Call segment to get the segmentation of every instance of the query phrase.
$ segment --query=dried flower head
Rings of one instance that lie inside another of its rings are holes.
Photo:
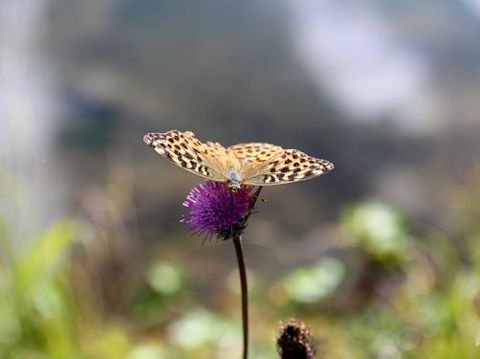
[[[195,233],[204,234],[208,237],[214,236],[220,239],[226,240],[234,235],[241,233],[245,226],[246,218],[256,200],[256,195],[253,186],[243,186],[238,190],[233,193],[226,184],[219,182],[207,181],[193,188],[188,195],[183,205],[189,209],[189,213],[184,216],[181,221],[187,224],[190,229]]]
[[[277,347],[279,355],[281,359],[316,359],[315,350],[312,344],[312,339],[310,329],[303,323],[294,319],[289,319],[289,320],[282,322],[280,328],[279,335],[277,339]]]

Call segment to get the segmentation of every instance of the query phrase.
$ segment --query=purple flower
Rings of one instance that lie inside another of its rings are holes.
[[[193,232],[199,234],[204,234],[208,237],[216,236],[217,238],[225,240],[236,234],[240,234],[244,228],[246,220],[250,210],[256,199],[254,187],[250,186],[242,186],[239,190],[232,192],[226,184],[219,182],[207,181],[193,188],[188,195],[183,205],[189,209],[189,213],[182,217],[181,222],[185,222]]]

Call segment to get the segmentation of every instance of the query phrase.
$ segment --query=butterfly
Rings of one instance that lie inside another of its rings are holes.
[[[327,160],[315,158],[295,149],[283,149],[282,147],[266,143],[241,143],[226,148],[217,142],[200,142],[191,131],[182,132],[175,129],[164,133],[147,133],[143,139],[145,144],[152,148],[159,154],[183,169],[208,179],[226,183],[232,191],[238,190],[241,185],[247,185],[264,186],[285,184],[309,179],[323,174],[333,170],[334,165]]]

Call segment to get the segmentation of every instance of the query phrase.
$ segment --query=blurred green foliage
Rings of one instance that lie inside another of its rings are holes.
[[[321,255],[317,261],[294,267],[265,288],[257,282],[251,295],[253,359],[275,358],[274,337],[278,320],[297,315],[311,327],[317,342],[319,358],[475,358],[479,356],[480,332],[480,292],[479,268],[475,261],[465,261],[444,235],[429,227],[416,234],[403,216],[393,208],[379,201],[366,201],[346,208],[340,219],[337,246]],[[91,230],[88,223],[75,220],[59,220],[37,236],[26,248],[14,249],[8,226],[4,222],[1,228],[2,259],[0,277],[0,358],[120,358],[137,359],[172,358],[225,358],[241,351],[241,335],[238,293],[228,289],[226,274],[216,296],[221,296],[223,305],[207,307],[197,300],[193,290],[195,273],[185,258],[163,255],[155,256],[144,266],[142,283],[138,284],[128,300],[127,311],[113,315],[96,306],[95,277],[78,282],[74,274],[79,250],[86,245],[82,240]],[[463,219],[457,230],[468,234],[468,251],[473,255],[479,252],[478,227],[475,221],[470,221],[472,233],[467,232]],[[355,266],[350,259],[356,258]]]
[[[315,265],[297,269],[288,274],[283,280],[283,284],[288,295],[293,300],[305,303],[314,303],[322,300],[335,291],[346,275],[346,271],[344,263],[335,257],[326,257],[321,260]]]
[[[62,272],[66,254],[75,240],[78,236],[78,228],[74,222],[62,221],[55,224],[37,239],[31,247],[21,253],[13,253],[9,241],[7,228],[2,233],[3,260],[0,293],[1,300],[0,305],[0,340],[5,354],[14,357],[25,357],[36,352],[47,353],[53,358],[76,357],[76,340],[74,324],[77,314],[72,294],[68,289],[68,279]]]
[[[403,260],[408,253],[409,238],[406,230],[404,221],[400,215],[392,208],[378,201],[369,201],[360,205],[352,206],[344,211],[342,221],[349,234],[348,238],[352,245],[366,251],[372,257],[386,263],[390,263]]]

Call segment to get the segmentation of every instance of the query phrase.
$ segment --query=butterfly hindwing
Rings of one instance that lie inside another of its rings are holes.
[[[227,150],[233,153],[239,160],[241,164],[241,172],[242,178],[248,178],[253,177],[259,174],[265,166],[267,164],[280,155],[284,150],[279,146],[266,143],[243,143],[228,147]]]

